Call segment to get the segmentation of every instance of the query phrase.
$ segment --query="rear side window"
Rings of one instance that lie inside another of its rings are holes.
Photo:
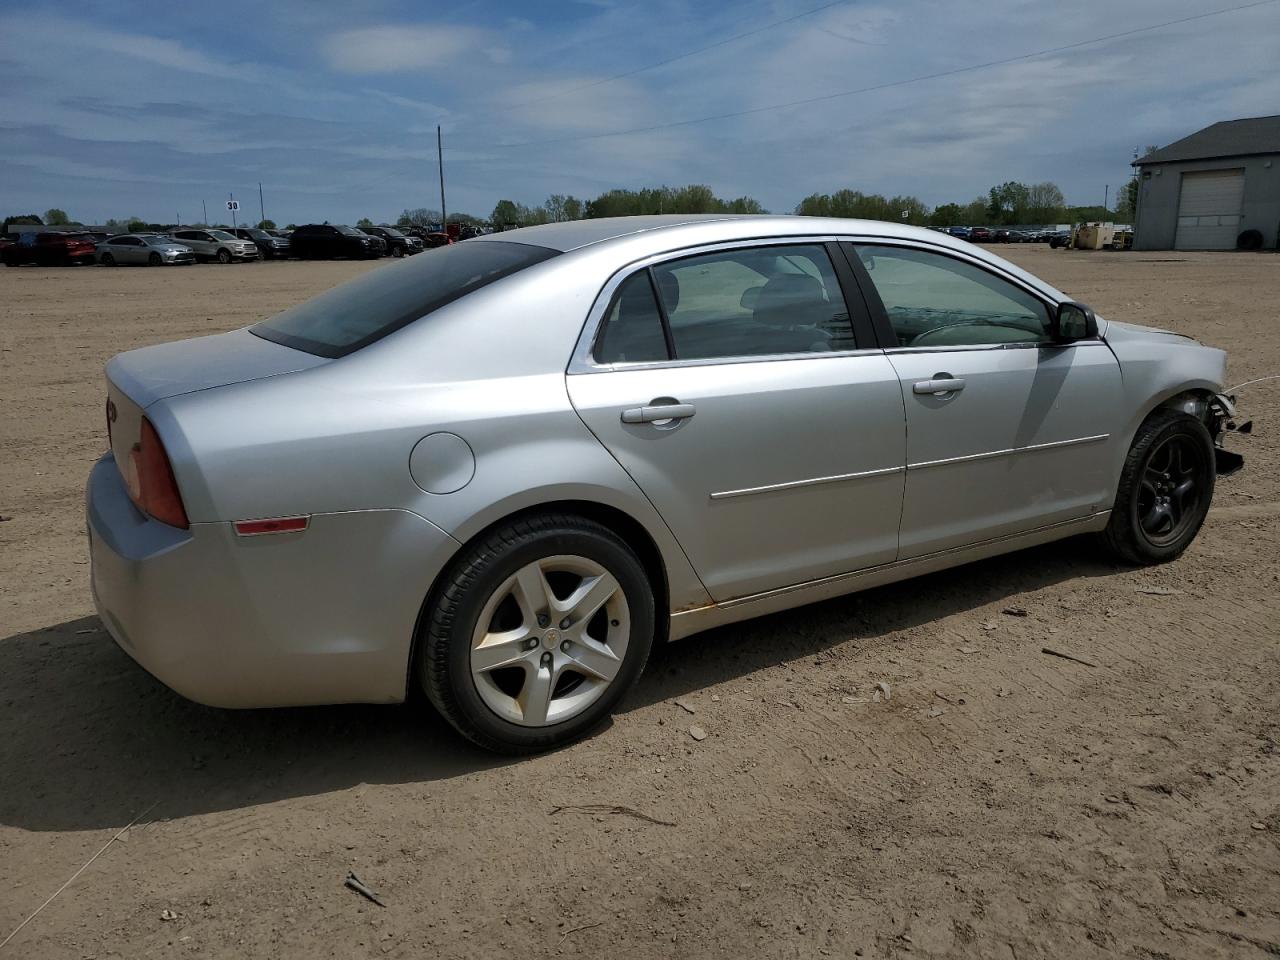
[[[377,269],[249,328],[250,332],[271,341],[320,356],[334,358],[347,355],[480,288],[557,255],[558,251],[528,244],[490,241],[454,245],[426,257],[409,258],[394,266]]]
[[[619,288],[606,316],[596,344],[595,359],[601,363],[626,363],[664,361],[670,358],[662,321],[648,271],[640,271],[627,279]]]
[[[819,244],[740,249],[692,257],[657,266],[652,270],[667,315],[677,358],[684,359],[820,353],[855,349],[849,312],[827,251]]]

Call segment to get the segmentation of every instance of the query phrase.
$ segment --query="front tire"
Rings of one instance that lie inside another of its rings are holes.
[[[653,643],[655,617],[654,594],[643,567],[630,547],[601,524],[569,514],[546,514],[523,518],[497,528],[464,552],[447,572],[428,603],[419,628],[417,673],[428,698],[461,734],[487,750],[518,755],[549,749],[578,739],[603,722],[641,674]]]
[[[162,257],[157,253],[154,252],[149,255],[148,260],[149,266],[162,266]]]
[[[230,263],[232,258],[230,252],[224,248],[218,250],[216,258],[219,263],[225,265]]]
[[[1181,555],[1197,535],[1207,514],[1212,499],[1216,476],[1212,437],[1203,423],[1192,415],[1161,408],[1150,415],[1139,428],[1124,465],[1115,503],[1102,539],[1116,558],[1138,566],[1169,562]]]
[[[112,267],[116,266],[116,261],[114,257],[111,253],[106,253],[102,255],[101,264],[108,267]]]

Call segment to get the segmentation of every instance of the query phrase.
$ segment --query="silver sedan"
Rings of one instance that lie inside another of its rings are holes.
[[[127,234],[111,237],[97,244],[96,250],[99,263],[105,266],[126,265],[130,264],[156,266],[171,264],[192,264],[196,262],[194,254],[190,248],[174,241],[167,236],[159,234]]]
[[[655,642],[1065,537],[1092,532],[1123,562],[1146,565],[1175,559],[1195,537],[1209,508],[1216,478],[1242,462],[1221,443],[1234,411],[1222,392],[1225,354],[1178,334],[1107,321],[1017,266],[945,234],[884,223],[780,217],[655,217],[562,223],[487,236],[369,273],[245,330],[122,353],[107,365],[109,452],[92,469],[87,492],[93,592],[103,621],[120,646],[164,683],[196,701],[227,707],[399,701],[418,685],[461,733],[489,749],[526,753],[575,739],[600,724],[638,677]]]

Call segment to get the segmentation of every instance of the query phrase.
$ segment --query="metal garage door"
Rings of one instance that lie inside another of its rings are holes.
[[[1239,232],[1244,184],[1244,169],[1182,173],[1179,212],[1174,249],[1185,250],[1210,249],[1234,249]]]

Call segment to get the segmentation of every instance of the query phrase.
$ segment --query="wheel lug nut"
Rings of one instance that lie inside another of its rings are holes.
[[[564,630],[569,628],[571,624],[571,619],[567,617],[562,619],[560,623],[560,629]]]
[[[549,623],[549,617],[545,614],[539,614],[537,617],[537,622],[540,627],[546,627]]]
[[[550,664],[552,657],[549,651],[542,655],[542,664]]]
[[[571,646],[570,642],[566,640],[561,643],[560,648],[562,652],[568,653]]]
[[[525,642],[526,648],[532,650],[538,646],[538,640],[535,638],[531,638]]]

